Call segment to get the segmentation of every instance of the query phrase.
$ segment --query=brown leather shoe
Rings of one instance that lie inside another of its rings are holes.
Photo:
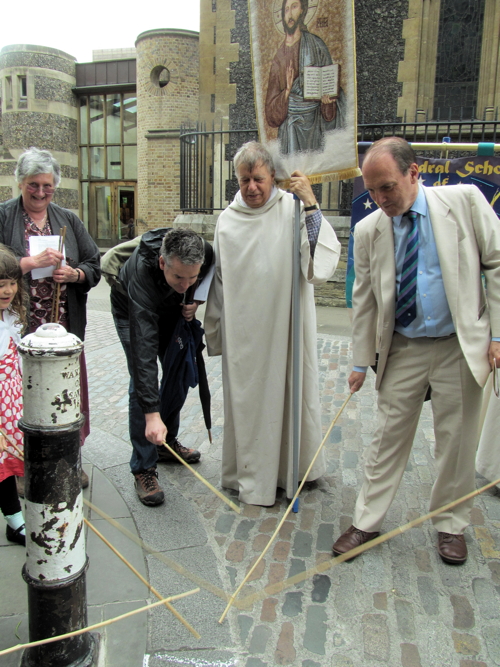
[[[438,532],[438,553],[443,561],[449,564],[463,564],[467,559],[467,548],[463,534],[458,535],[442,532]]]
[[[354,525],[351,525],[339,538],[333,545],[332,550],[334,555],[340,555],[345,553],[356,547],[357,547],[379,536],[380,532],[366,532],[356,528]],[[353,558],[347,560],[352,560],[357,556],[353,556]]]

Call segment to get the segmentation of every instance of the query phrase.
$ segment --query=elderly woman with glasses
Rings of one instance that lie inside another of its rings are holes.
[[[61,180],[61,167],[49,152],[32,147],[19,156],[15,174],[21,193],[19,197],[0,204],[0,242],[11,247],[19,258],[22,271],[26,275],[30,298],[29,325],[30,333],[40,325],[51,321],[52,305],[56,284],[60,284],[59,308],[56,320],[69,331],[83,340],[85,333],[87,292],[100,281],[100,254],[98,248],[77,216],[69,210],[52,203],[54,193]],[[62,227],[66,227],[65,242],[65,257],[57,249],[47,248],[36,254],[30,253],[30,237],[39,236],[60,235]],[[81,390],[82,412],[86,417],[86,422],[82,430],[82,443],[89,431],[88,414],[88,393],[86,380],[85,359],[81,354]],[[31,273],[34,269],[54,267],[52,277],[34,278]],[[64,266],[57,267],[62,259],[66,260]]]

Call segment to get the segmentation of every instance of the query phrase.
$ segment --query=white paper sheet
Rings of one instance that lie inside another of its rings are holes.
[[[59,249],[60,236],[56,235],[49,236],[29,236],[29,243],[30,257],[41,253],[47,248]],[[52,266],[41,268],[31,270],[31,275],[33,279],[38,279],[52,276],[55,266],[53,264]],[[65,266],[66,262],[64,258],[61,262],[61,266]],[[63,254],[65,257],[65,249],[63,246]]]

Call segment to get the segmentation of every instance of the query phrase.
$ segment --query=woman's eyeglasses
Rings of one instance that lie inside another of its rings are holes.
[[[29,192],[33,194],[38,193],[39,189],[41,188],[45,194],[49,195],[54,193],[55,192],[55,188],[54,186],[46,185],[40,185],[36,183],[28,183],[30,184],[26,184],[26,186]]]

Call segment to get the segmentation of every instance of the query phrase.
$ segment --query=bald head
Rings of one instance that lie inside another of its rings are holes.
[[[388,137],[374,143],[366,153],[363,163],[362,172],[365,186],[374,200],[389,217],[394,217],[402,214],[410,209],[418,194],[418,169],[415,154],[407,142],[397,137]]]

